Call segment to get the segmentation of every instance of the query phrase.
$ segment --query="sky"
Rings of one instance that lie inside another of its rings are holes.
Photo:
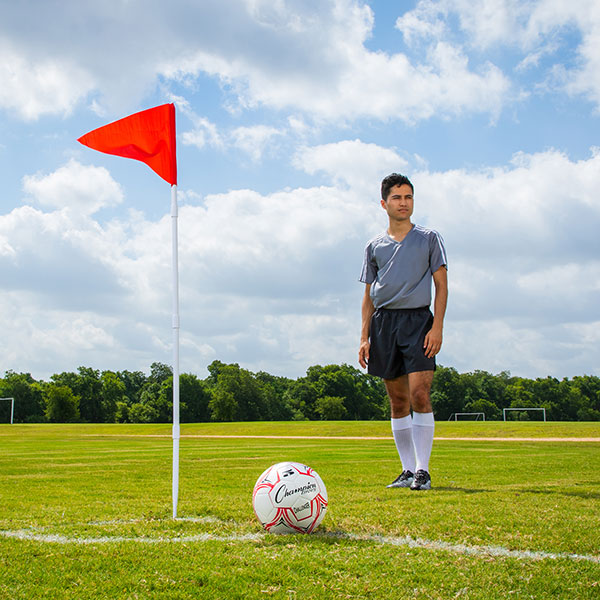
[[[76,141],[84,133],[135,112],[171,101],[176,106],[178,167],[181,370],[204,378],[213,359],[296,379],[310,366],[346,363],[357,367],[363,285],[358,282],[366,241],[387,228],[387,216],[379,204],[380,179],[392,172],[406,173],[415,185],[414,222],[441,233],[448,253],[449,299],[439,363],[465,373],[478,369],[524,377],[600,375],[600,4],[595,0],[174,0],[32,0],[20,2],[0,0],[0,287],[0,371],[30,372],[37,380],[85,366],[101,370],[148,370],[152,362],[172,363],[170,187],[143,163],[92,151]]]

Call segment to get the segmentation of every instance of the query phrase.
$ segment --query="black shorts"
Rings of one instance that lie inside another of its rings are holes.
[[[424,351],[424,340],[427,333],[432,328],[433,316],[428,306],[414,309],[377,309],[371,318],[370,333],[370,350],[368,366],[368,373],[386,379],[393,379],[412,372],[435,370],[435,358],[426,357]]]

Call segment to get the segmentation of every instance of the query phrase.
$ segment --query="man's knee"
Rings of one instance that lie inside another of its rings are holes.
[[[384,380],[385,385],[391,408],[392,417],[402,417],[408,415],[410,412],[410,392],[406,375],[405,377],[394,380]]]
[[[420,386],[415,389],[411,389],[411,395],[410,402],[411,406],[414,411],[422,413],[431,412],[432,408],[430,398],[430,391],[429,387],[424,386]]]
[[[412,409],[417,412],[431,412],[432,410],[430,398],[430,393],[433,377],[433,372],[426,371],[422,372],[411,373],[409,377],[410,385],[410,401]]]

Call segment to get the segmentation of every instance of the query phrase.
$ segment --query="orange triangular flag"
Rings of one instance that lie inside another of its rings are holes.
[[[175,130],[175,108],[173,104],[166,104],[139,112],[89,132],[78,139],[79,142],[91,148],[105,153],[139,160],[145,163],[162,178],[172,185],[177,185],[176,141]]]

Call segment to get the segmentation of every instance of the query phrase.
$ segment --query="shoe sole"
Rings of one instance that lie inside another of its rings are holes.
[[[398,484],[390,484],[385,487],[387,488],[407,488],[411,486],[412,485],[412,481],[408,481]]]
[[[420,490],[430,490],[431,488],[431,481],[428,481],[428,482],[422,485],[418,486],[414,486],[414,488],[411,484],[411,490],[419,491]]]

